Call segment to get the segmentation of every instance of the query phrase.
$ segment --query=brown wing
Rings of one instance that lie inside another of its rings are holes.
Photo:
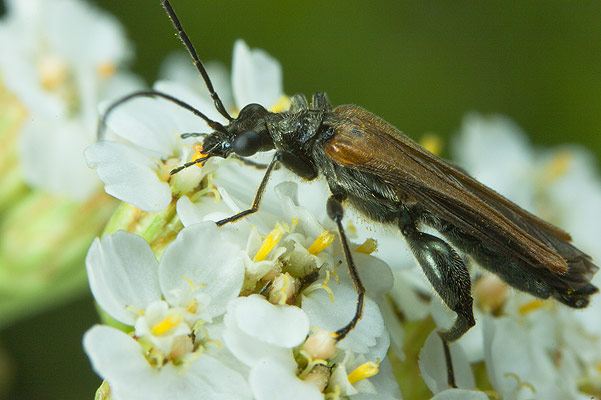
[[[339,106],[334,111],[340,119],[334,126],[334,136],[324,144],[326,154],[336,163],[354,169],[370,172],[384,179],[404,194],[416,200],[431,212],[474,236],[482,238],[484,242],[492,243],[537,267],[544,267],[555,273],[565,274],[570,263],[570,268],[582,269],[581,273],[591,275],[594,267],[586,255],[568,243],[571,238],[566,232],[524,210],[491,189],[483,185],[456,167],[427,151],[388,123],[357,106]]]

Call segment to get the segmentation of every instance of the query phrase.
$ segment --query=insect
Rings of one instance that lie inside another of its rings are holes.
[[[250,208],[218,222],[219,226],[233,222],[258,211],[267,183],[274,168],[280,164],[306,180],[325,178],[332,193],[327,201],[327,214],[335,222],[341,239],[346,263],[357,293],[356,311],[351,321],[336,332],[336,341],[344,339],[362,317],[365,290],[355,266],[343,225],[344,207],[347,203],[375,222],[397,226],[429,281],[445,303],[457,316],[451,328],[437,331],[442,340],[450,386],[456,386],[448,344],[458,339],[474,325],[470,277],[464,260],[454,249],[459,250],[515,288],[543,299],[552,297],[570,307],[581,308],[588,304],[590,295],[599,290],[589,282],[597,269],[590,257],[569,243],[571,239],[569,234],[519,207],[452,164],[432,154],[384,120],[358,106],[344,105],[333,108],[324,92],[313,94],[310,104],[300,93],[292,96],[289,111],[273,113],[258,104],[247,104],[235,119],[227,112],[192,44],[168,0],[161,0],[162,4],[206,85],[218,112],[228,121],[227,126],[212,120],[186,103],[167,94],[152,90],[133,93],[113,103],[103,116],[103,122],[113,108],[138,96],[160,97],[186,108],[207,122],[214,132],[193,135],[203,137],[203,156],[171,171],[172,175],[190,166],[203,163],[211,157],[248,157],[260,152],[273,151],[273,157],[268,165]],[[439,231],[441,238],[422,231],[425,226]]]

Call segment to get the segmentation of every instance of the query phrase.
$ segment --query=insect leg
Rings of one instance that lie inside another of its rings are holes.
[[[449,386],[456,387],[453,367],[448,344],[458,339],[470,329],[475,323],[472,310],[471,283],[469,273],[462,259],[448,243],[438,237],[421,232],[417,228],[415,222],[407,209],[404,207],[399,222],[399,226],[413,253],[431,284],[449,308],[457,314],[454,324],[450,329],[442,329],[437,332],[442,339],[447,369]]]
[[[354,263],[342,223],[343,213],[343,209],[341,201],[344,199],[344,196],[333,194],[335,195],[330,196],[327,202],[327,212],[329,217],[336,223],[342,244],[345,257],[350,275],[358,295],[355,314],[352,319],[347,325],[335,332],[337,341],[341,340],[353,329],[360,319],[362,315],[365,291],[365,289],[361,281]]]
[[[268,182],[271,173],[276,165],[280,161],[281,153],[276,153],[268,166],[257,191],[254,199],[251,208],[238,213],[230,217],[221,220],[216,222],[217,226],[221,226],[227,223],[234,222],[250,214],[255,213],[258,209]]]

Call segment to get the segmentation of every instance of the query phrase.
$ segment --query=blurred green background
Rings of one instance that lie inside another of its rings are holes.
[[[514,119],[539,146],[578,141],[601,158],[601,1],[566,2],[562,0],[518,1],[376,1],[366,2],[345,0],[293,2],[172,0],[173,5],[203,60],[220,60],[230,65],[233,40],[243,37],[251,47],[263,48],[280,61],[283,67],[286,93],[326,91],[333,104],[356,103],[391,122],[404,132],[416,138],[427,132],[434,132],[446,138],[459,128],[463,115],[469,111],[502,113]],[[91,399],[99,383],[81,350],[81,334],[97,320],[90,297],[4,329],[0,334],[0,343],[5,350],[0,355],[0,383],[12,381],[11,391],[0,394],[9,399]],[[96,0],[95,4],[119,17],[135,46],[136,58],[131,68],[152,83],[161,61],[170,51],[183,49],[157,0]]]

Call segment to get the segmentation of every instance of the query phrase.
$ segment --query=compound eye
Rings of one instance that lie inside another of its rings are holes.
[[[256,131],[250,130],[245,130],[236,136],[232,143],[232,151],[237,154],[244,157],[251,156],[257,153],[261,147],[262,143],[262,139],[260,135]]]

